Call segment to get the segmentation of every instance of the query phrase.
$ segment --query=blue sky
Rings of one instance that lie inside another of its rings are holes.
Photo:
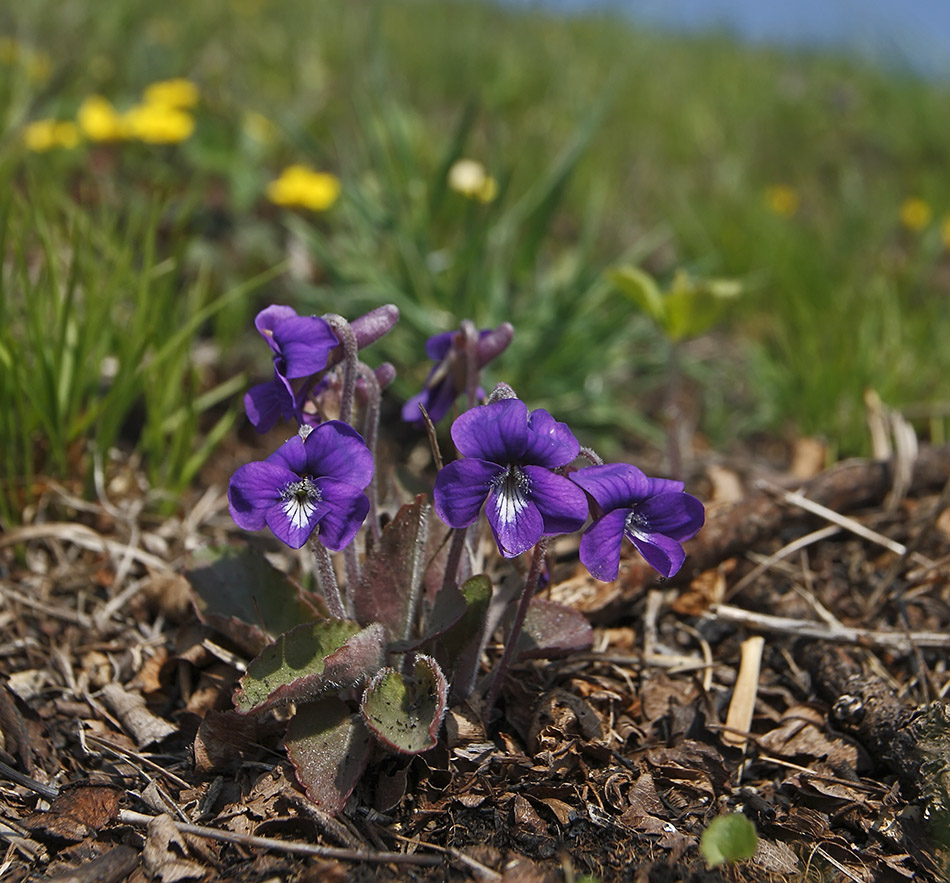
[[[686,30],[725,29],[751,41],[807,45],[843,46],[895,66],[909,68],[934,77],[950,80],[950,0],[513,0],[516,4],[545,6],[567,10],[578,10],[586,7],[607,6],[626,12],[632,19]]]

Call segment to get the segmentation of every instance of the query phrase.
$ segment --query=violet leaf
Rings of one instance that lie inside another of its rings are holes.
[[[265,710],[276,706],[316,699],[327,694],[360,685],[374,675],[382,666],[385,653],[385,632],[381,625],[374,624],[362,629],[358,623],[346,620],[320,620],[302,625],[282,635],[251,662],[241,680],[233,698],[235,708],[242,713]]]
[[[366,767],[372,747],[372,739],[360,716],[351,712],[348,706],[335,696],[300,705],[289,724],[285,741],[286,750],[295,768],[297,777],[306,790],[308,798],[328,813],[335,814],[341,811]]]
[[[390,668],[380,670],[365,689],[360,709],[363,718],[372,733],[382,744],[395,751],[406,754],[419,754],[437,745],[438,734],[447,708],[448,684],[437,662],[429,656],[417,655],[411,673],[404,674]]]

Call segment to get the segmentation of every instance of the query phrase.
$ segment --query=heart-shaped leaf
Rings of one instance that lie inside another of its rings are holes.
[[[709,868],[713,868],[725,863],[729,863],[753,857],[757,847],[757,836],[754,824],[742,813],[732,813],[714,818],[701,837],[700,850]]]
[[[380,541],[371,551],[364,565],[361,580],[352,596],[357,619],[361,622],[378,622],[384,625],[393,640],[405,640],[410,634],[422,580],[431,507],[425,495],[418,495],[413,503],[402,506],[393,520],[383,529]]]
[[[587,619],[574,608],[535,597],[530,604],[518,642],[518,655],[522,658],[555,658],[590,649],[593,639],[593,631]]]
[[[314,618],[315,610],[303,599],[299,590],[287,576],[272,566],[263,555],[246,546],[238,547],[203,547],[193,553],[186,575],[192,590],[192,600],[198,616],[203,623],[220,632],[250,654],[258,654],[273,637]]]
[[[374,675],[383,666],[385,650],[385,630],[377,623],[362,629],[357,622],[343,620],[321,620],[302,625],[282,635],[250,663],[233,698],[235,708],[240,712],[262,711],[279,705],[310,700],[361,684]]]
[[[426,655],[416,655],[411,674],[403,674],[390,668],[380,670],[364,691],[360,710],[369,729],[382,743],[391,749],[406,754],[418,754],[435,746],[447,705],[448,686],[444,675],[435,660]]]
[[[360,716],[351,712],[346,704],[334,697],[300,705],[289,724],[285,741],[286,750],[295,767],[298,780],[305,787],[308,798],[332,815],[342,810],[365,768],[371,752],[372,739]]]

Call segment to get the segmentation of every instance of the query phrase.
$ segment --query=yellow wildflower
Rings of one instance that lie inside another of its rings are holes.
[[[927,227],[931,220],[932,214],[931,208],[926,201],[917,197],[911,197],[904,200],[900,207],[899,216],[901,224],[910,231],[918,232]]]
[[[197,103],[199,98],[199,93],[196,85],[188,79],[182,78],[174,78],[153,83],[144,90],[143,97],[145,103],[163,105],[170,108],[186,109],[194,107]]]
[[[267,188],[267,196],[270,201],[278,205],[289,207],[301,207],[316,211],[326,210],[334,204],[340,194],[341,184],[337,177],[329,173],[317,172],[303,165],[295,164],[286,168],[277,179],[271,182]]]
[[[773,213],[781,217],[791,217],[797,213],[799,206],[799,197],[797,192],[789,186],[780,184],[769,187],[765,193],[766,204]]]
[[[58,148],[70,149],[78,146],[80,135],[77,125],[70,121],[61,121],[53,119],[41,119],[33,122],[26,126],[23,137],[25,145],[30,151],[43,152]]]
[[[122,116],[107,99],[99,95],[92,95],[82,102],[77,113],[77,119],[79,127],[86,137],[93,141],[111,141],[123,139],[128,136],[128,128]]]
[[[480,162],[470,159],[459,159],[450,168],[448,174],[448,183],[450,188],[469,198],[476,199],[484,203],[488,203],[494,200],[497,194],[497,181],[487,173],[486,169]]]
[[[153,103],[144,103],[133,107],[123,117],[130,137],[152,144],[164,144],[177,143],[187,139],[193,133],[195,126],[194,118],[184,110],[166,105]]]

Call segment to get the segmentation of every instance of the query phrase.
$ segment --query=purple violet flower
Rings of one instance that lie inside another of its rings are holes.
[[[274,379],[270,382],[253,386],[245,395],[244,402],[249,421],[261,433],[269,431],[280,418],[289,419],[294,418],[301,424],[313,425],[316,421],[307,418],[303,410],[309,394],[308,382],[300,379],[311,377],[326,368],[332,351],[340,343],[327,322],[323,318],[299,316],[292,307],[272,304],[257,314],[254,324],[274,353]]]
[[[583,468],[571,474],[570,478],[593,498],[601,512],[581,538],[579,552],[581,561],[595,578],[608,582],[617,579],[623,535],[627,536],[650,566],[664,577],[672,577],[686,560],[682,542],[696,535],[703,526],[705,517],[703,504],[696,498],[683,492],[684,484],[678,481],[650,478],[634,466],[623,464],[610,464]]]
[[[252,462],[239,467],[231,478],[228,493],[230,512],[235,522],[242,528],[256,531],[268,526],[280,540],[292,548],[300,548],[317,528],[322,544],[333,551],[340,551],[352,541],[369,511],[369,502],[363,490],[370,482],[374,468],[373,459],[361,436],[348,425],[338,421],[328,421],[309,431],[305,439],[298,435],[290,439],[264,461]]]
[[[430,371],[421,392],[408,399],[402,408],[402,419],[419,429],[425,427],[418,406],[422,404],[433,423],[437,423],[448,414],[457,396],[464,392],[467,380],[466,351],[466,337],[464,329],[440,333],[429,338],[425,346],[427,356],[436,363]],[[513,336],[513,328],[510,323],[504,323],[495,329],[485,329],[478,332],[474,345],[475,371],[479,370],[507,348]],[[484,392],[480,387],[475,395],[484,398]]]
[[[433,502],[440,518],[453,529],[466,527],[475,521],[484,502],[488,520],[502,555],[511,558],[532,547],[541,537],[572,532],[582,526],[589,512],[586,495],[571,480],[551,470],[570,464],[578,456],[579,444],[567,425],[558,422],[546,411],[539,409],[529,413],[525,404],[517,399],[506,399],[473,408],[459,416],[452,425],[451,434],[457,448],[466,457],[446,465],[436,477]]]
[[[322,318],[314,316],[299,316],[292,307],[281,305],[271,305],[257,314],[254,325],[275,354],[275,368],[282,377],[289,379],[308,377],[326,368],[330,353],[340,342],[327,322]]]

